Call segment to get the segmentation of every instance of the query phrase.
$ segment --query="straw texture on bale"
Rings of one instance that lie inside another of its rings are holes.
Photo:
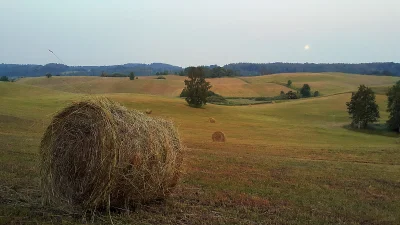
[[[88,209],[107,207],[127,207],[132,204],[143,203],[167,197],[176,185],[180,176],[180,168],[182,160],[182,145],[178,134],[172,122],[147,116],[137,111],[129,111],[124,107],[108,99],[98,98],[75,103],[64,109],[55,116],[44,134],[40,147],[41,163],[41,182],[44,195],[46,201],[56,203],[62,202]]]
[[[226,140],[225,134],[223,132],[217,131],[215,132],[214,132],[212,136],[212,140],[215,142],[225,142]]]
[[[210,117],[209,119],[210,123],[216,123],[216,120],[215,119]]]

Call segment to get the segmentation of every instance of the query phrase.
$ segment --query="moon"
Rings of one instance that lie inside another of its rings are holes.
[[[310,46],[308,44],[304,46],[304,50],[308,51],[310,48]]]

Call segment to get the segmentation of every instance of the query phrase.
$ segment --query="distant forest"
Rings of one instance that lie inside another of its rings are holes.
[[[283,73],[308,72],[338,72],[371,75],[394,76],[400,76],[400,63],[395,63],[389,62],[387,63],[373,63],[351,64],[338,63],[334,64],[293,63],[234,63],[226,65],[222,67],[216,65],[204,66],[205,73],[207,77],[247,76],[253,76]],[[0,64],[0,76],[6,76],[11,78],[43,76],[49,72],[54,76],[99,76],[104,73],[109,74],[124,74],[128,75],[130,72],[134,72],[135,76],[143,76],[170,73],[168,74],[186,75],[187,69],[177,66],[161,63],[144,64],[132,63],[122,65],[100,66],[69,66],[62,64],[51,63],[44,65],[40,65],[4,64]]]

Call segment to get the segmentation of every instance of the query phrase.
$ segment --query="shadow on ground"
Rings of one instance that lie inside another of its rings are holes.
[[[351,131],[367,134],[384,136],[388,137],[399,138],[400,136],[399,132],[393,131],[388,128],[386,124],[370,124],[364,129],[360,129],[353,127],[350,125],[344,125],[343,128],[344,128]]]

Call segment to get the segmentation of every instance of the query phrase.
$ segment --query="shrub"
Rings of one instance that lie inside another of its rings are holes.
[[[290,80],[287,81],[287,85],[289,88],[292,84],[292,81]]]
[[[320,96],[320,95],[319,91],[315,91],[313,96],[316,97]]]
[[[163,76],[159,76],[154,79],[167,79]]]
[[[298,93],[292,92],[294,91],[288,91],[290,92],[286,93],[286,98],[289,99],[299,99],[299,97]]]
[[[51,78],[52,76],[52,74],[50,73],[48,73],[45,75],[47,78]]]

